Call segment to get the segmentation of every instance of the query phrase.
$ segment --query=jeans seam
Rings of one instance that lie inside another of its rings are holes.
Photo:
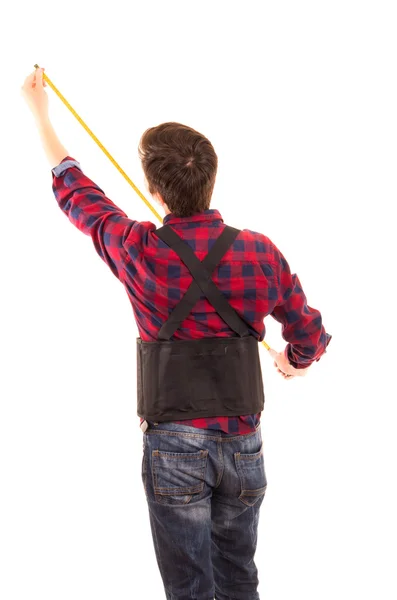
[[[182,437],[200,439],[204,440],[208,439],[223,443],[230,442],[234,442],[243,439],[247,439],[254,436],[258,433],[259,429],[258,429],[251,433],[238,435],[228,438],[213,435],[197,434],[184,432],[160,430],[152,431],[149,430],[145,432],[147,436],[148,435],[167,435],[177,437]]]

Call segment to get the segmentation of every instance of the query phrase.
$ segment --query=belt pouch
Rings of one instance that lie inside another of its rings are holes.
[[[137,338],[137,413],[140,417],[157,422],[219,416],[236,416],[254,414],[263,410],[264,404],[264,393],[258,345],[258,341],[252,336],[227,338],[207,338],[196,340],[145,342]]]

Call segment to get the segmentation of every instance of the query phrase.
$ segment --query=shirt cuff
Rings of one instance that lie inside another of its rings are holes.
[[[58,177],[64,173],[68,168],[72,167],[76,167],[82,170],[79,162],[73,159],[69,159],[67,156],[61,163],[52,169],[52,172],[55,177]]]
[[[288,363],[294,368],[299,368],[297,364],[292,358],[290,355],[291,346],[288,343],[284,350],[284,355],[287,360]]]

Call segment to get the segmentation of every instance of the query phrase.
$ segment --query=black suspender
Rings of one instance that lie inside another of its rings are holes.
[[[166,225],[156,230],[156,235],[176,253],[189,270],[193,278],[192,282],[185,295],[173,310],[168,319],[162,326],[158,336],[158,340],[169,340],[190,312],[199,298],[201,290],[227,325],[241,337],[250,335],[247,325],[231,305],[227,301],[225,297],[213,282],[211,276],[216,267],[236,238],[240,230],[227,226],[215,242],[210,251],[201,263],[188,244],[178,236],[170,226]]]

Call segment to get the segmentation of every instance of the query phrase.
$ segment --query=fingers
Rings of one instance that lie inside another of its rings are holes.
[[[278,366],[276,362],[274,362],[274,366],[276,367],[278,372],[286,379],[291,379],[295,376],[294,375],[283,372]]]
[[[22,89],[28,89],[26,90],[34,89],[42,87],[46,87],[46,83],[43,78],[44,68],[39,68],[34,71],[26,78]]]
[[[38,68],[35,72],[35,84],[36,88],[42,88],[43,86],[43,73],[44,69],[42,68]]]
[[[270,355],[274,360],[274,365],[277,369],[280,374],[287,380],[291,379],[295,376],[294,375],[288,374],[283,372],[279,367],[277,361],[278,356],[279,358],[280,353],[277,352],[273,349],[269,348],[268,351]]]
[[[280,374],[282,375],[285,380],[289,380],[294,378],[294,376],[289,374],[287,374],[279,370]]]
[[[281,375],[282,375],[284,379],[288,380],[293,378],[295,376],[288,374],[287,374],[281,371],[279,371]]]

